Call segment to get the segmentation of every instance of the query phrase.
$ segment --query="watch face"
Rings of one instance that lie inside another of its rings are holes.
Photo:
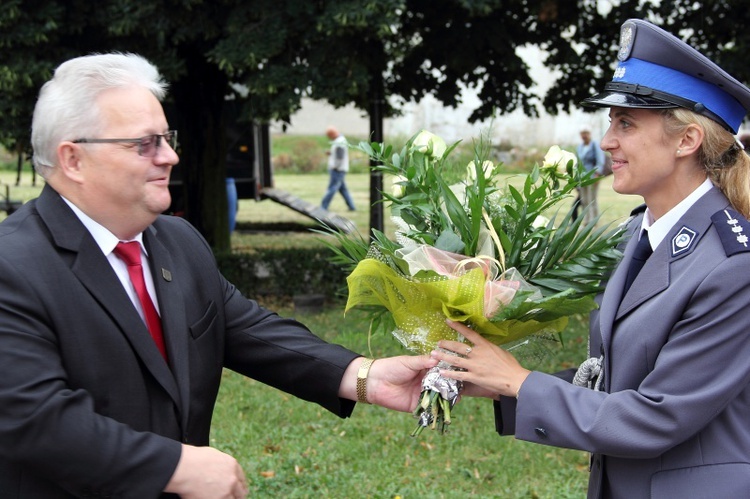
[[[636,34],[636,25],[628,20],[621,26],[620,41],[620,47],[617,58],[621,61],[625,61],[629,58],[633,45]]]

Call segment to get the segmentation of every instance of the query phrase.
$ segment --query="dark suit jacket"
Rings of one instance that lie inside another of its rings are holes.
[[[604,354],[604,392],[575,387],[557,377],[533,372],[522,385],[517,406],[505,400],[495,406],[499,431],[514,432],[517,439],[593,452],[588,498],[647,498],[662,499],[747,497],[750,490],[750,340],[748,329],[750,322],[750,242],[750,223],[732,212],[727,199],[718,189],[710,190],[685,213],[647,261],[628,292],[623,296],[627,265],[638,241],[632,238],[602,297],[600,310],[592,315],[590,334],[591,354]],[[629,225],[631,234],[638,233],[642,214]]]
[[[344,370],[358,354],[320,340],[295,320],[281,318],[241,295],[218,271],[209,246],[192,226],[180,218],[162,216],[144,232],[163,322],[169,366],[161,358],[144,325],[99,246],[53,188],[46,186],[38,199],[28,203],[0,225],[0,497],[9,498],[127,497],[140,499],[159,496],[178,462],[181,442],[199,446],[208,445],[211,418],[223,366],[320,405],[344,418],[351,413],[354,403],[336,396]]]

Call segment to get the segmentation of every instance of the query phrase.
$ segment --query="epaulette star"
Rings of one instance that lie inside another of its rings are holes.
[[[733,255],[737,253],[750,251],[750,221],[733,209],[728,208],[715,213],[711,218],[719,236],[727,256]]]

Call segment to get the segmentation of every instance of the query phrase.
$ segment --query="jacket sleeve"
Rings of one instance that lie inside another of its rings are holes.
[[[294,319],[282,317],[247,298],[231,283],[224,278],[217,269],[210,280],[204,284],[221,288],[214,295],[222,297],[216,334],[224,335],[224,366],[237,372],[307,401],[315,402],[341,417],[349,417],[356,403],[337,397],[345,369],[353,360],[361,355],[338,345],[326,342],[311,332],[305,325]],[[185,234],[186,241],[174,241],[179,246],[187,245],[188,239],[199,237],[201,250],[194,239],[189,245],[193,250],[190,255],[191,263],[203,267],[214,265],[212,252],[206,242],[192,226],[183,221],[192,234]]]
[[[304,400],[314,402],[341,417],[349,417],[356,403],[337,397],[344,372],[350,363],[360,355],[341,346],[326,342],[314,334],[303,324],[291,318],[284,318],[260,306],[254,301],[245,299],[234,286],[224,280],[226,288],[227,340],[225,366],[242,374],[279,389]]]
[[[517,400],[512,397],[501,397],[499,401],[494,401],[495,424],[495,428],[498,433],[503,436],[514,435],[516,430],[516,418]],[[570,369],[553,374],[553,376],[564,380],[570,383],[575,375],[576,369]],[[523,384],[520,391],[523,392]],[[519,392],[519,399],[522,397]]]

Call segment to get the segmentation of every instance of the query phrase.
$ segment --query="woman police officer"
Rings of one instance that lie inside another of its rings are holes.
[[[643,20],[629,20],[622,25],[617,69],[603,92],[585,100],[584,105],[610,108],[610,126],[600,146],[612,154],[615,192],[642,195],[646,207],[627,223],[630,236],[622,261],[613,273],[590,321],[590,357],[572,384],[572,373],[545,374],[524,369],[511,354],[493,345],[463,325],[452,325],[475,345],[466,359],[435,351],[433,357],[451,362],[463,370],[443,371],[442,375],[466,381],[465,395],[495,398],[496,429],[502,434],[514,434],[517,439],[592,452],[589,498],[625,498],[746,497],[750,488],[750,242],[750,159],[734,137],[750,105],[750,90],[681,40]],[[628,290],[625,283],[638,246],[644,249],[644,265]],[[464,354],[465,344],[441,341],[439,347]]]

